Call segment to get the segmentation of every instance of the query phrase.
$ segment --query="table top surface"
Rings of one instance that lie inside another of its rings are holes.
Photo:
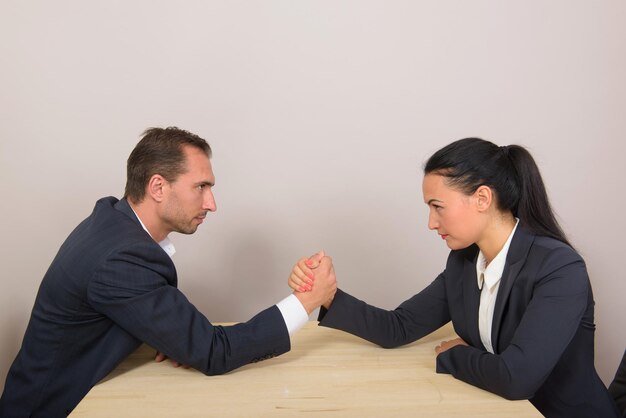
[[[282,356],[245,366],[221,376],[206,376],[195,370],[173,367],[169,362],[157,363],[153,361],[155,351],[144,345],[131,355],[89,393],[71,414],[72,418],[86,417],[93,418],[114,416],[119,418],[144,417],[284,417],[317,415],[341,417],[374,417],[407,416],[433,417],[460,416],[465,418],[542,417],[528,401],[510,401],[455,379],[449,375],[435,373],[435,347],[441,340],[452,339],[455,335],[450,324],[413,344],[393,349],[384,349],[347,333],[318,326],[316,322],[310,322],[292,337],[292,350]]]

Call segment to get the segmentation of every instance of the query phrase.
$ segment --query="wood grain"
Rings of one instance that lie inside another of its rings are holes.
[[[456,337],[450,324],[414,344],[390,350],[384,349],[346,333],[317,326],[317,322],[310,322],[292,338],[292,351],[280,357],[248,365],[222,376],[207,377],[196,371],[173,368],[169,362],[157,363],[153,361],[155,350],[143,345],[105,379],[93,388],[72,414],[73,418],[87,417],[91,418],[108,417],[128,418],[151,417],[281,417],[305,416],[354,417],[437,417],[460,416],[465,418],[542,417],[528,401],[509,401],[445,375],[435,373],[435,344]]]

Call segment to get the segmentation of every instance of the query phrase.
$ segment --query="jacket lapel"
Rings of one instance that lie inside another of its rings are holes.
[[[484,349],[480,336],[478,324],[478,315],[480,300],[480,290],[477,285],[476,264],[476,257],[478,253],[478,248],[476,251],[464,258],[463,273],[463,293],[465,308],[465,314],[466,328],[471,340],[469,343],[475,347]]]
[[[167,279],[170,285],[177,287],[177,276],[175,267],[171,258],[150,235],[144,228],[141,223],[141,222],[133,210],[130,206],[126,198],[122,198],[114,204],[114,208],[119,211],[123,213],[133,220],[138,227],[144,232],[147,238],[158,248],[160,252],[167,256],[166,258],[171,265],[173,271],[173,275]]]
[[[525,263],[530,249],[534,240],[534,236],[528,232],[520,225],[519,225],[511,242],[504,269],[501,279],[494,309],[492,325],[492,346],[497,355],[499,348],[498,340],[504,312],[507,305],[510,294],[516,279]]]

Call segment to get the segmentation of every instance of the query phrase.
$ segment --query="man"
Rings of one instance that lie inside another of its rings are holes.
[[[42,281],[20,351],[9,371],[0,404],[0,417],[61,417],[69,414],[90,389],[143,342],[158,350],[157,361],[167,356],[177,363],[189,365],[208,375],[224,373],[246,364],[280,355],[290,349],[290,335],[308,320],[308,314],[334,295],[336,283],[330,260],[319,255],[324,271],[316,274],[316,288],[311,292],[293,294],[244,323],[228,327],[214,326],[195,308],[177,288],[177,274],[171,258],[175,250],[167,238],[170,232],[193,234],[207,214],[216,210],[212,187],[215,181],[210,161],[211,149],[202,138],[178,128],[152,129],[146,131],[128,159],[126,192],[122,201],[112,197],[99,199],[92,214],[73,231],[63,244]]]

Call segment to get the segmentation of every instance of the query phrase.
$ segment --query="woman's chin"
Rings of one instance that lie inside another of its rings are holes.
[[[446,240],[446,244],[450,250],[461,250],[466,248],[472,245],[472,243],[469,243],[457,241],[448,237]]]

